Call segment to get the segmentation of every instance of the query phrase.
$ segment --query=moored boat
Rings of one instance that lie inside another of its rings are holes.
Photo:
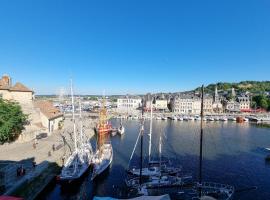
[[[94,156],[93,161],[93,171],[91,179],[92,180],[94,179],[103,172],[111,165],[113,157],[113,152],[112,145],[109,143],[105,144],[103,144],[101,148],[98,150]]]
[[[123,125],[122,124],[122,120],[121,120],[119,128],[117,129],[117,133],[121,135],[123,135],[125,131],[125,129]]]
[[[57,178],[58,182],[64,184],[68,183],[69,184],[74,182],[78,180],[86,173],[90,166],[92,160],[93,154],[91,144],[87,141],[83,131],[82,120],[81,106],[81,102],[79,102],[80,115],[80,136],[81,137],[77,138],[77,134],[75,120],[75,116],[74,99],[73,95],[72,80],[71,82],[71,87],[72,109],[72,119],[73,123],[74,145],[74,150],[66,161],[61,171],[61,173]]]
[[[93,162],[93,171],[91,179],[93,180],[94,179],[103,172],[111,165],[113,158],[113,149],[108,137],[109,135],[110,124],[108,123],[107,116],[107,111],[105,107],[105,98],[103,98],[103,105],[100,111],[99,115],[98,134],[97,149],[92,162]]]

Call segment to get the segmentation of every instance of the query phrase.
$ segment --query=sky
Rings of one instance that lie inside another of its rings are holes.
[[[175,92],[193,89],[201,85],[223,81],[234,82],[245,80],[270,80],[270,0],[264,0],[157,0],[75,0],[0,0],[0,74],[9,74],[12,78],[13,83],[18,81],[35,90],[36,94],[58,94],[61,87],[68,88],[70,78],[72,78],[76,92],[82,94],[102,94],[104,90],[106,94],[142,94],[148,92]]]

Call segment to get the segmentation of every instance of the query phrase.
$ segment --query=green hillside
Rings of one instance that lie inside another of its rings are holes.
[[[210,84],[205,87],[205,91],[211,93],[213,93],[215,89],[216,84],[219,91],[221,90],[226,91],[231,90],[231,88],[235,88],[236,91],[241,92],[249,91],[249,92],[258,94],[262,93],[266,91],[269,92],[270,90],[270,81],[242,81],[238,83],[220,82],[219,82],[215,84]],[[201,88],[196,88],[196,90],[199,90]]]

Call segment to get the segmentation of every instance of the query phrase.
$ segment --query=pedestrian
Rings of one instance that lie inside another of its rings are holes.
[[[49,151],[48,154],[49,158],[51,155],[51,151]]]
[[[55,151],[56,149],[55,148],[55,144],[52,145],[52,150]]]

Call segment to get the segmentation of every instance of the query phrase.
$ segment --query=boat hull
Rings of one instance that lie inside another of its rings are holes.
[[[92,167],[90,165],[81,175],[81,176],[76,177],[64,178],[60,176],[57,176],[56,179],[57,183],[63,186],[65,186],[77,184],[81,182],[89,173],[89,172]]]
[[[113,150],[111,144],[110,146],[111,155],[108,159],[104,159],[100,162],[102,163],[95,163],[94,161],[93,166],[94,166],[92,175],[91,180],[93,180],[103,173],[111,164],[113,159]]]

